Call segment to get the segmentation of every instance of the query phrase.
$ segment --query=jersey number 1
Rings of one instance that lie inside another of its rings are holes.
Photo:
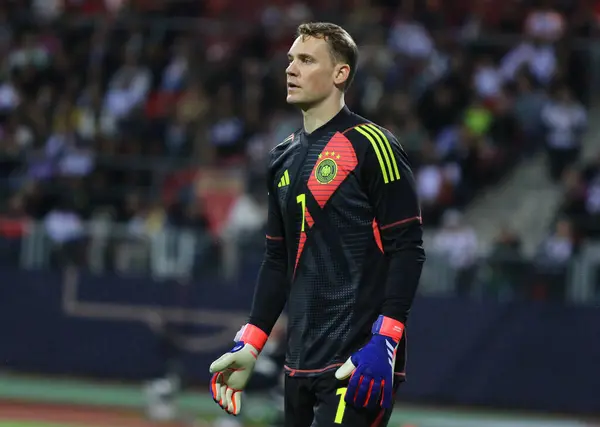
[[[341,387],[343,388],[338,388],[336,391],[336,395],[339,395],[339,401],[334,421],[335,424],[342,424],[342,422],[345,410],[346,404],[345,400],[345,396],[347,388],[345,387]]]
[[[305,225],[306,219],[305,221],[306,215],[306,194],[302,193],[297,196],[297,203],[301,204],[302,214],[302,218],[301,231],[304,232],[305,230]]]

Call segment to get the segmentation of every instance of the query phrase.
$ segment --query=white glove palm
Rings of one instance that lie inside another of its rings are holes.
[[[211,373],[214,374],[211,380],[211,393],[214,400],[227,412],[233,415],[239,415],[241,408],[241,393],[252,375],[259,352],[254,346],[240,342],[231,351],[224,354],[212,363],[209,368]]]

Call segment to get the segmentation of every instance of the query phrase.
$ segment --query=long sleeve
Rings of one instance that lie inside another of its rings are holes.
[[[286,303],[288,290],[287,257],[283,222],[275,193],[269,187],[267,229],[265,255],[259,272],[253,300],[249,323],[258,327],[269,335]]]
[[[390,263],[385,283],[385,299],[380,314],[397,320],[403,323],[407,320],[419,283],[425,256],[420,208],[413,175],[406,155],[397,140],[387,131],[371,125],[359,130],[368,141],[368,146],[362,167],[362,174],[371,204],[374,208],[375,217],[380,234],[383,251]]]

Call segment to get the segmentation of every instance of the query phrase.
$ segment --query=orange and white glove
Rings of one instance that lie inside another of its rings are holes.
[[[235,336],[235,345],[230,351],[224,354],[212,363],[209,369],[213,375],[210,384],[211,394],[215,402],[229,414],[238,415],[241,410],[241,395],[253,372],[256,361],[268,338],[266,333],[254,325],[245,324]]]

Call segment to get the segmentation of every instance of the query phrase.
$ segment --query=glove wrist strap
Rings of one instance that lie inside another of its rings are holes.
[[[397,344],[401,339],[405,328],[403,323],[387,316],[379,315],[378,319],[374,323],[372,329],[372,333],[382,335],[393,339]]]
[[[241,341],[254,347],[260,352],[263,348],[268,338],[267,334],[259,328],[251,324],[245,324],[236,335],[235,341]]]

